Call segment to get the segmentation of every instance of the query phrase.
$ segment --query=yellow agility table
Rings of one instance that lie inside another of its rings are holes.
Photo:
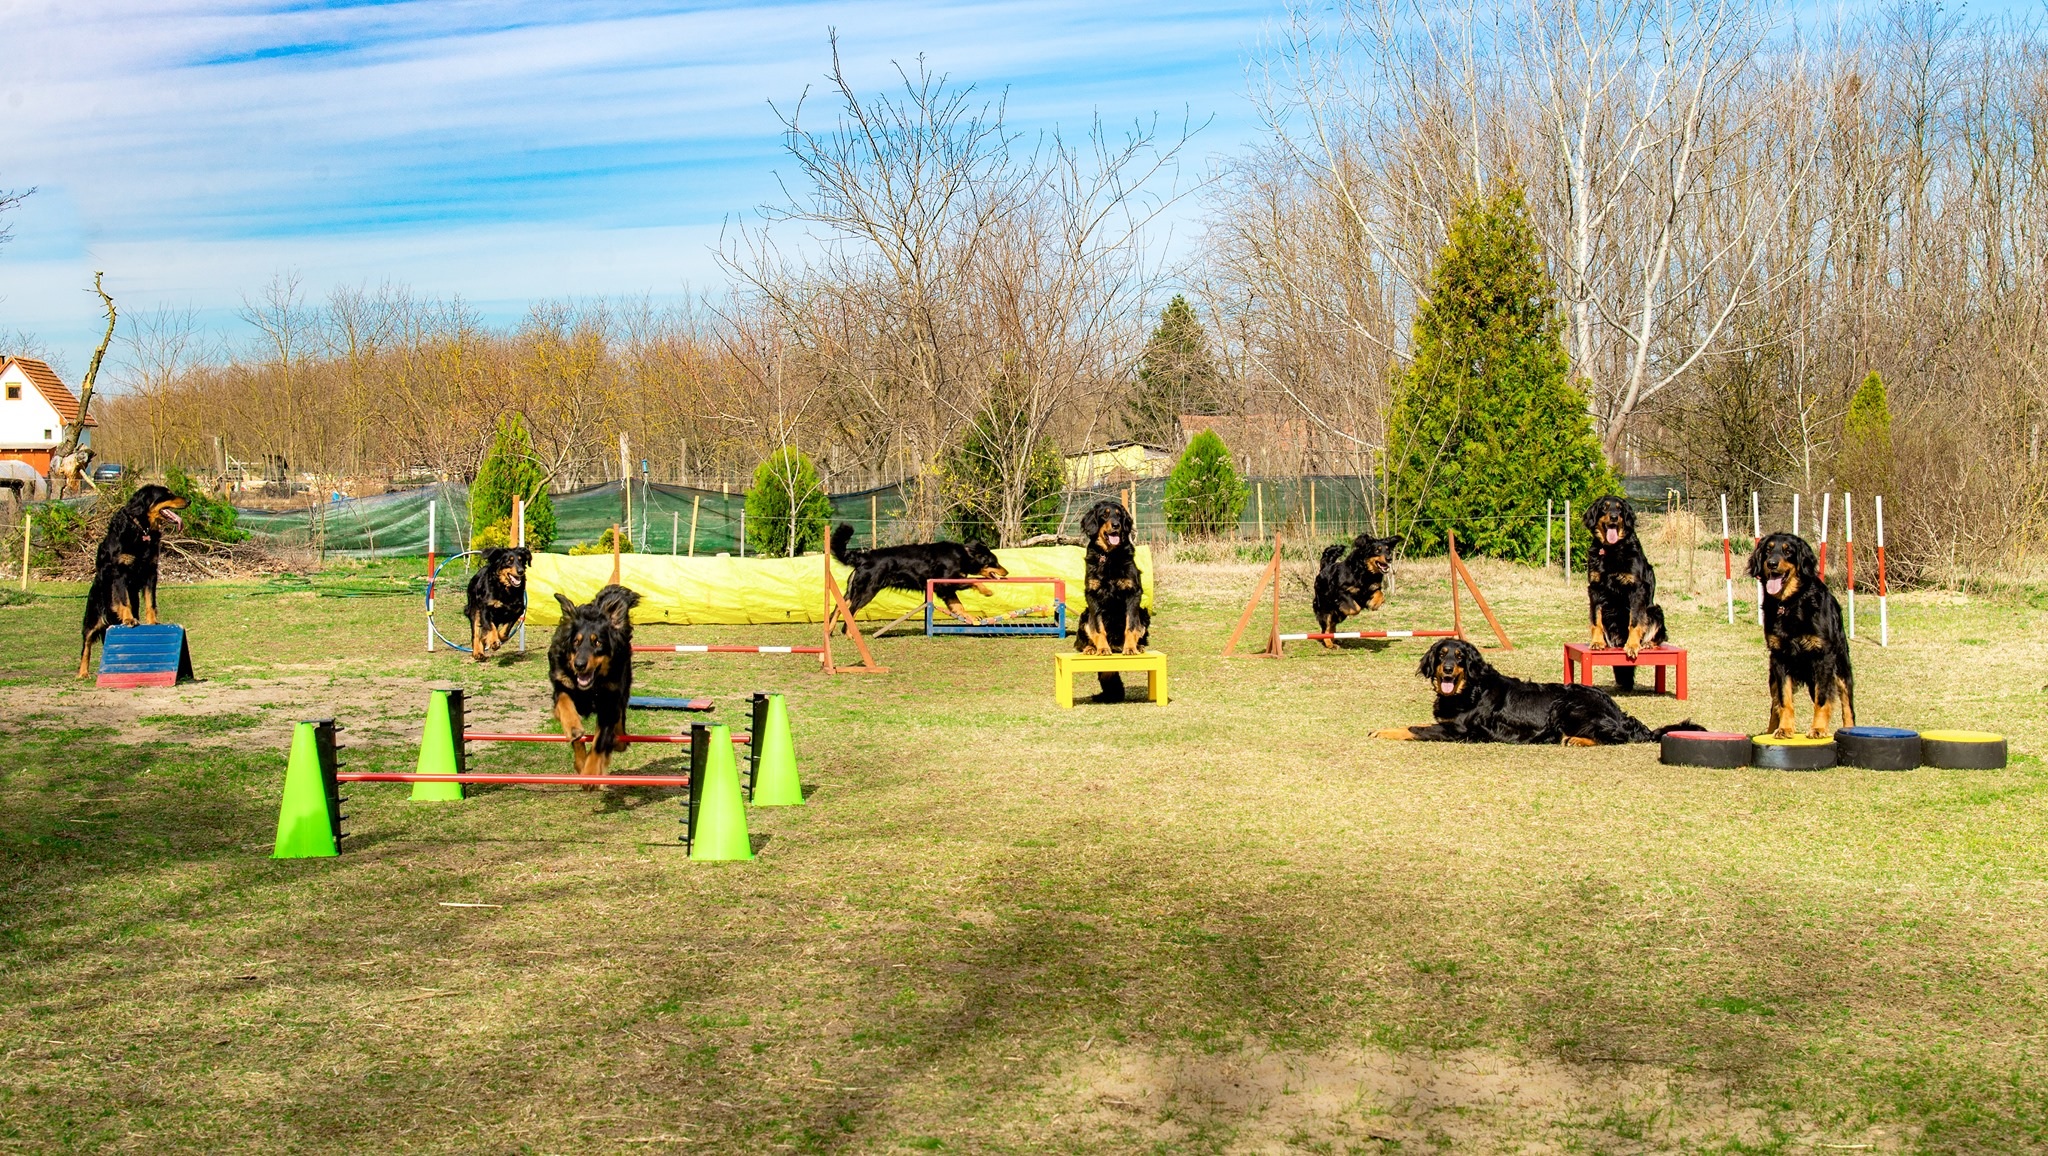
[[[1055,652],[1055,701],[1061,709],[1070,709],[1074,706],[1073,679],[1079,674],[1105,672],[1143,672],[1148,676],[1148,701],[1163,705],[1168,702],[1167,654],[1156,651],[1149,651],[1137,654],[1114,654],[1092,655],[1075,652]]]

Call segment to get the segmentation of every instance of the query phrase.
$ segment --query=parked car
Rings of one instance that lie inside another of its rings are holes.
[[[118,484],[126,469],[121,463],[103,462],[97,464],[91,468],[90,475],[92,482],[96,485]]]

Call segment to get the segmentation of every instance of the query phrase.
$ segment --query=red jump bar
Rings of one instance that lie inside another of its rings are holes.
[[[338,772],[335,778],[339,782],[448,782],[474,784],[497,783],[588,786],[633,786],[687,788],[691,780],[686,776],[540,774],[456,774],[448,775],[370,772]]]
[[[710,645],[704,644],[650,645],[634,644],[631,649],[636,653],[737,653],[760,654],[824,654],[824,647],[793,646]]]
[[[489,742],[518,742],[567,743],[569,739],[567,735],[551,734],[485,733],[466,731],[463,736],[464,741]],[[620,734],[614,737],[618,744],[644,743],[690,745],[690,735],[648,735]],[[751,743],[751,734],[742,733],[731,735],[734,743]],[[585,739],[594,737],[586,734]]]

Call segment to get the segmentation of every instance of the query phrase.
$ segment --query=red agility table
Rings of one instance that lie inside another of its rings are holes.
[[[1642,649],[1635,660],[1630,660],[1621,648],[1593,648],[1586,644],[1568,643],[1564,645],[1563,682],[1592,686],[1595,667],[1653,667],[1655,672],[1655,689],[1659,694],[1666,691],[1666,667],[1675,668],[1675,697],[1681,701],[1689,697],[1687,653],[1684,649],[1666,646]]]

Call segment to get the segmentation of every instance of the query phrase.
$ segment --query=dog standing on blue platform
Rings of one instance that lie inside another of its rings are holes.
[[[95,576],[86,599],[81,656],[77,678],[87,678],[92,645],[113,625],[158,624],[157,595],[161,542],[166,525],[180,527],[183,521],[174,511],[188,507],[188,501],[161,484],[144,485],[112,516],[97,553]]]
[[[1597,649],[1621,648],[1632,661],[1643,648],[1660,646],[1668,641],[1664,612],[1656,603],[1656,574],[1636,534],[1636,513],[1624,497],[1608,496],[1596,500],[1587,510],[1583,522],[1592,535],[1587,560],[1590,645]],[[1633,689],[1636,670],[1631,666],[1612,667],[1617,689]]]
[[[1118,501],[1106,499],[1095,504],[1084,516],[1086,605],[1075,637],[1076,649],[1083,654],[1136,654],[1144,651],[1149,635],[1150,614],[1143,605],[1142,577],[1131,536],[1133,525],[1129,511]],[[1097,672],[1101,689],[1096,701],[1121,703],[1126,695],[1121,673]]]

